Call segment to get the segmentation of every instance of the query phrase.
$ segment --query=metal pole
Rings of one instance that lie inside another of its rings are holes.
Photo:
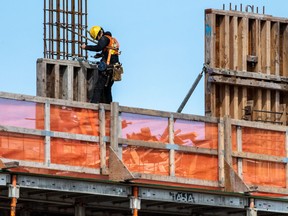
[[[17,199],[16,197],[12,197],[11,201],[11,205],[10,205],[11,207],[10,216],[16,216],[16,209]],[[13,175],[12,178],[12,186],[15,187],[16,187],[16,183],[17,179],[16,180],[16,175]]]
[[[177,111],[179,113],[181,113],[183,109],[190,97],[194,91],[196,87],[201,79],[203,75],[204,69],[202,71],[197,77],[190,89],[188,93],[179,107]]]
[[[138,198],[138,187],[133,187],[133,196],[136,198]],[[133,216],[138,216],[138,210],[139,209],[135,208],[133,210]]]
[[[66,30],[78,35],[83,38],[90,41],[91,42],[95,43],[96,45],[97,43],[97,41],[95,41],[85,36],[81,35],[74,31],[63,25],[61,25],[61,27],[66,29]]]

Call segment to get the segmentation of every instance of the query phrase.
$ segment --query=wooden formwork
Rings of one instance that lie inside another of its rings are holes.
[[[93,93],[93,87],[98,78],[97,67],[86,62],[82,61],[57,60],[49,59],[37,59],[37,96],[47,97],[51,98],[60,99],[65,99],[71,101],[80,101],[85,102],[90,101]]]
[[[210,66],[206,73],[205,86],[206,84],[205,93],[206,97],[205,110],[207,116],[221,117],[228,115],[235,119],[242,119],[283,124],[287,125],[287,113],[286,108],[288,104],[288,19],[275,17],[267,15],[243,12],[208,9],[205,12],[205,63]]]

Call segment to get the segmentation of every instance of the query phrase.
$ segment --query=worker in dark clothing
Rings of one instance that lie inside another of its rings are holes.
[[[91,51],[99,52],[95,55],[95,59],[101,57],[101,59],[98,63],[98,79],[95,85],[93,96],[91,100],[92,103],[105,103],[110,104],[112,101],[112,86],[114,82],[112,74],[113,70],[113,65],[119,64],[119,44],[117,40],[113,38],[111,32],[104,32],[103,28],[99,26],[93,26],[90,30],[90,35],[93,39],[98,41],[97,45],[90,45],[82,44],[81,48]]]

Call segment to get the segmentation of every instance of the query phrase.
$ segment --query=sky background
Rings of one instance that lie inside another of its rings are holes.
[[[222,9],[224,3],[227,11],[230,3],[239,9],[242,2],[243,8],[247,5],[259,6],[260,13],[265,5],[265,14],[277,17],[288,17],[288,0],[258,0],[251,1],[243,0],[239,1],[213,0],[100,0],[88,0],[88,22],[89,28],[94,25],[101,25],[106,31],[110,31],[119,40],[121,53],[120,60],[124,67],[123,81],[114,83],[112,92],[113,100],[124,106],[136,107],[173,112],[176,112],[203,67],[204,59],[204,10],[208,8]],[[38,58],[43,58],[43,0],[11,0],[2,2],[0,9],[0,22],[1,26],[0,41],[0,91],[30,95],[36,95],[36,62]],[[191,114],[204,115],[204,79],[202,79],[182,112]],[[89,52],[89,56],[93,56],[93,52]]]

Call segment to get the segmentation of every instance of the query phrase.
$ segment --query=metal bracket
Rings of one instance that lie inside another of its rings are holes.
[[[130,209],[139,209],[137,210],[141,209],[141,199],[139,198],[137,198],[133,196],[131,196],[130,199]]]
[[[20,190],[20,186],[18,185],[14,186],[11,184],[9,184],[9,192],[8,197],[11,198],[17,198],[17,199],[19,198]]]

